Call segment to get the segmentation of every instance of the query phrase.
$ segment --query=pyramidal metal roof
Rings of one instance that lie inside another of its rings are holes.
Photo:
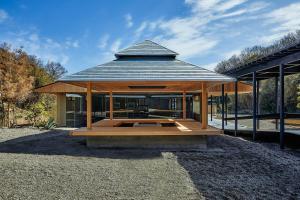
[[[170,50],[160,45],[148,40],[142,42],[116,53],[116,60],[84,70],[74,74],[63,77],[58,81],[233,81],[234,79],[228,76],[223,75],[177,59],[176,58],[177,53]]]
[[[179,54],[175,52],[152,41],[148,40],[145,40],[145,41],[138,43],[125,49],[120,51],[115,54],[116,57],[129,56],[174,56],[174,57]]]

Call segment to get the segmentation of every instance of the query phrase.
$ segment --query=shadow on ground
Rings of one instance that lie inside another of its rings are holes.
[[[263,131],[258,131],[256,135],[256,142],[265,143],[275,143],[279,144],[280,142],[280,134],[279,132]],[[285,134],[285,146],[289,148],[296,149],[300,149],[300,135],[295,134],[287,132]],[[251,141],[253,137],[252,133],[254,132],[251,130],[239,130],[237,135],[238,137],[242,137],[246,139]],[[234,135],[234,131],[232,130],[225,130],[225,134],[231,135],[232,136]]]
[[[137,151],[133,149],[98,149],[88,148],[86,145],[85,138],[77,137],[72,137],[68,135],[68,131],[60,130],[56,130],[52,131],[48,131],[40,134],[30,135],[8,140],[0,143],[0,152],[5,153],[35,154],[44,155],[54,155],[77,156],[118,159],[139,159],[154,158],[161,157],[161,151],[157,150],[151,150]]]
[[[208,148],[221,148],[224,152],[216,152],[212,151],[202,152],[173,152],[177,157],[178,162],[189,174],[197,190],[207,199],[296,199],[300,198],[300,182],[296,180],[300,180],[300,157],[279,149],[279,145],[272,149],[266,147],[258,143],[250,142],[240,138],[225,136],[211,136],[208,141]]]

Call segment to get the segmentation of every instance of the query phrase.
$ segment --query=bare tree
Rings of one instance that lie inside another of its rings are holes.
[[[266,47],[260,46],[256,46],[249,48],[244,49],[239,55],[234,55],[230,58],[228,60],[224,60],[222,61],[216,66],[215,71],[220,72],[218,73],[223,73],[227,71],[238,67],[244,65],[257,59],[274,53],[288,47],[292,45],[298,44],[300,41],[300,30],[297,30],[296,32],[288,34],[281,39]]]
[[[67,71],[60,63],[54,62],[48,62],[44,67],[48,74],[55,80],[56,80],[63,76],[66,72],[67,74]]]

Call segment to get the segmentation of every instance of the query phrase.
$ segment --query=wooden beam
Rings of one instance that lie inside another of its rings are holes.
[[[109,110],[110,116],[110,120],[114,119],[113,118],[113,100],[112,91],[110,91],[110,97],[109,95],[110,103],[110,112]]]
[[[92,97],[91,84],[89,81],[87,84],[87,94],[86,98],[87,104],[87,129],[91,129],[92,127]]]
[[[183,91],[183,104],[182,102],[183,110],[182,108],[183,112],[183,119],[186,119],[186,93],[187,92]]]
[[[246,93],[251,93],[252,91],[252,85],[245,83],[239,81],[238,84],[238,88],[239,94]],[[218,84],[218,85],[213,86],[215,87],[208,88],[208,93],[211,95],[217,96],[221,96],[222,84]],[[230,94],[235,94],[235,82],[232,82],[224,84],[224,90],[225,90],[227,94],[232,95]]]
[[[208,110],[207,103],[207,98],[208,96],[206,83],[202,83],[202,104],[201,115],[202,121],[201,125],[202,129],[207,129],[208,123],[208,117],[207,108]]]

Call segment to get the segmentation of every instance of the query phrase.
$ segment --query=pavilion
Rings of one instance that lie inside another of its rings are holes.
[[[208,126],[208,95],[220,92],[220,86],[224,84],[228,92],[234,92],[234,86],[235,78],[217,73],[177,59],[178,53],[149,40],[145,40],[114,54],[116,59],[110,62],[87,69],[71,75],[66,76],[53,83],[37,89],[36,92],[56,94],[57,98],[56,121],[58,125],[67,126],[70,120],[81,127],[84,121],[86,126],[70,132],[74,136],[102,136],[141,135],[194,135],[221,134],[222,130]],[[252,86],[239,83],[239,92],[252,91]]]
[[[252,135],[254,140],[255,140],[259,132],[266,132],[266,130],[260,130],[260,120],[272,119],[276,119],[275,130],[269,130],[269,132],[274,133],[278,132],[280,137],[280,147],[284,149],[286,133],[299,135],[299,131],[286,130],[285,125],[285,119],[300,119],[300,113],[286,113],[284,96],[285,80],[285,76],[300,73],[300,43],[296,43],[269,55],[264,56],[244,65],[238,66],[235,68],[225,72],[223,74],[236,78],[234,93],[235,99],[234,117],[225,118],[226,110],[224,104],[226,102],[224,99],[226,92],[223,85],[221,88],[221,95],[223,100],[222,107],[222,128],[224,131],[224,122],[227,120],[234,120],[235,125],[233,130],[235,135],[242,130],[238,130],[238,120],[252,119],[252,130],[248,130]],[[276,106],[277,110],[273,113],[264,114],[260,112],[259,100],[260,86],[260,82],[267,79],[274,79],[275,83],[275,89],[273,98],[276,100]],[[253,106],[252,115],[244,116],[238,116],[239,110],[238,105],[239,81],[243,81],[252,82],[253,89],[252,94],[253,94],[252,103]],[[279,121],[279,129],[278,126],[278,119]]]

